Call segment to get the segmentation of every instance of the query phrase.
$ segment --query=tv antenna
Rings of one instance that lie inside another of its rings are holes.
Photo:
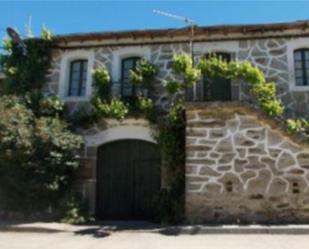
[[[23,55],[26,55],[26,46],[25,44],[18,33],[13,28],[9,27],[6,30],[8,35],[12,40],[15,43],[22,49],[23,53]]]
[[[25,26],[26,32],[28,37],[32,37],[33,36],[32,31],[32,17],[30,14],[28,17],[28,22]]]
[[[189,44],[190,52],[192,59],[192,64],[193,62],[193,47],[194,29],[194,21],[191,19],[187,17],[180,16],[166,12],[159,10],[153,10],[154,13],[160,15],[168,17],[174,19],[179,20],[184,22],[189,26],[191,31],[189,40]]]

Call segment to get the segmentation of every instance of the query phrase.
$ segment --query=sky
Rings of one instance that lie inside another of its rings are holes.
[[[102,31],[111,31],[141,29],[160,28],[175,28],[185,26],[182,21],[177,20],[154,14],[152,9],[157,9],[179,15],[189,17],[194,20],[196,25],[202,26],[224,24],[239,24],[262,23],[292,21],[309,19],[309,1],[211,1],[98,1],[0,1],[0,38],[5,36],[5,28],[9,26],[17,28],[21,35],[25,35],[25,26],[28,22],[29,16],[32,16],[32,28],[34,35],[38,35],[42,26],[45,25],[56,34]]]

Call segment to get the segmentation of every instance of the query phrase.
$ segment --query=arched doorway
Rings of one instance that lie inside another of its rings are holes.
[[[148,219],[152,218],[154,214],[153,199],[159,191],[161,183],[160,170],[160,165],[161,161],[158,146],[150,142],[132,139],[127,139],[106,143],[98,148],[97,163],[97,183],[96,214],[98,218],[105,219],[130,220]]]

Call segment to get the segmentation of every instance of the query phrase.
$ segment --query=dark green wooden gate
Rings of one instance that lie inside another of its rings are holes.
[[[231,80],[218,77],[209,78],[204,77],[204,87],[203,91],[204,95],[204,101],[230,101],[231,99]],[[224,60],[229,61],[232,59],[231,58],[230,54],[226,53],[215,53],[215,55],[223,59]],[[206,58],[210,56],[211,55],[206,55]]]
[[[97,173],[97,186],[96,213],[98,218],[105,219],[130,220],[131,219],[151,219],[154,214],[153,199],[160,189],[160,184],[161,180],[160,175],[160,154],[156,145],[151,143],[139,140],[121,140],[102,145],[98,150]]]

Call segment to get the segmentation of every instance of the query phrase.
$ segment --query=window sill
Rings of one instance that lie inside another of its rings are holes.
[[[296,85],[292,86],[290,90],[294,92],[305,91],[309,91],[309,85],[307,86],[294,86]]]
[[[62,100],[65,102],[84,102],[89,101],[89,97],[85,96],[81,97],[74,96],[70,97],[71,96],[65,96],[67,97],[63,97]]]

